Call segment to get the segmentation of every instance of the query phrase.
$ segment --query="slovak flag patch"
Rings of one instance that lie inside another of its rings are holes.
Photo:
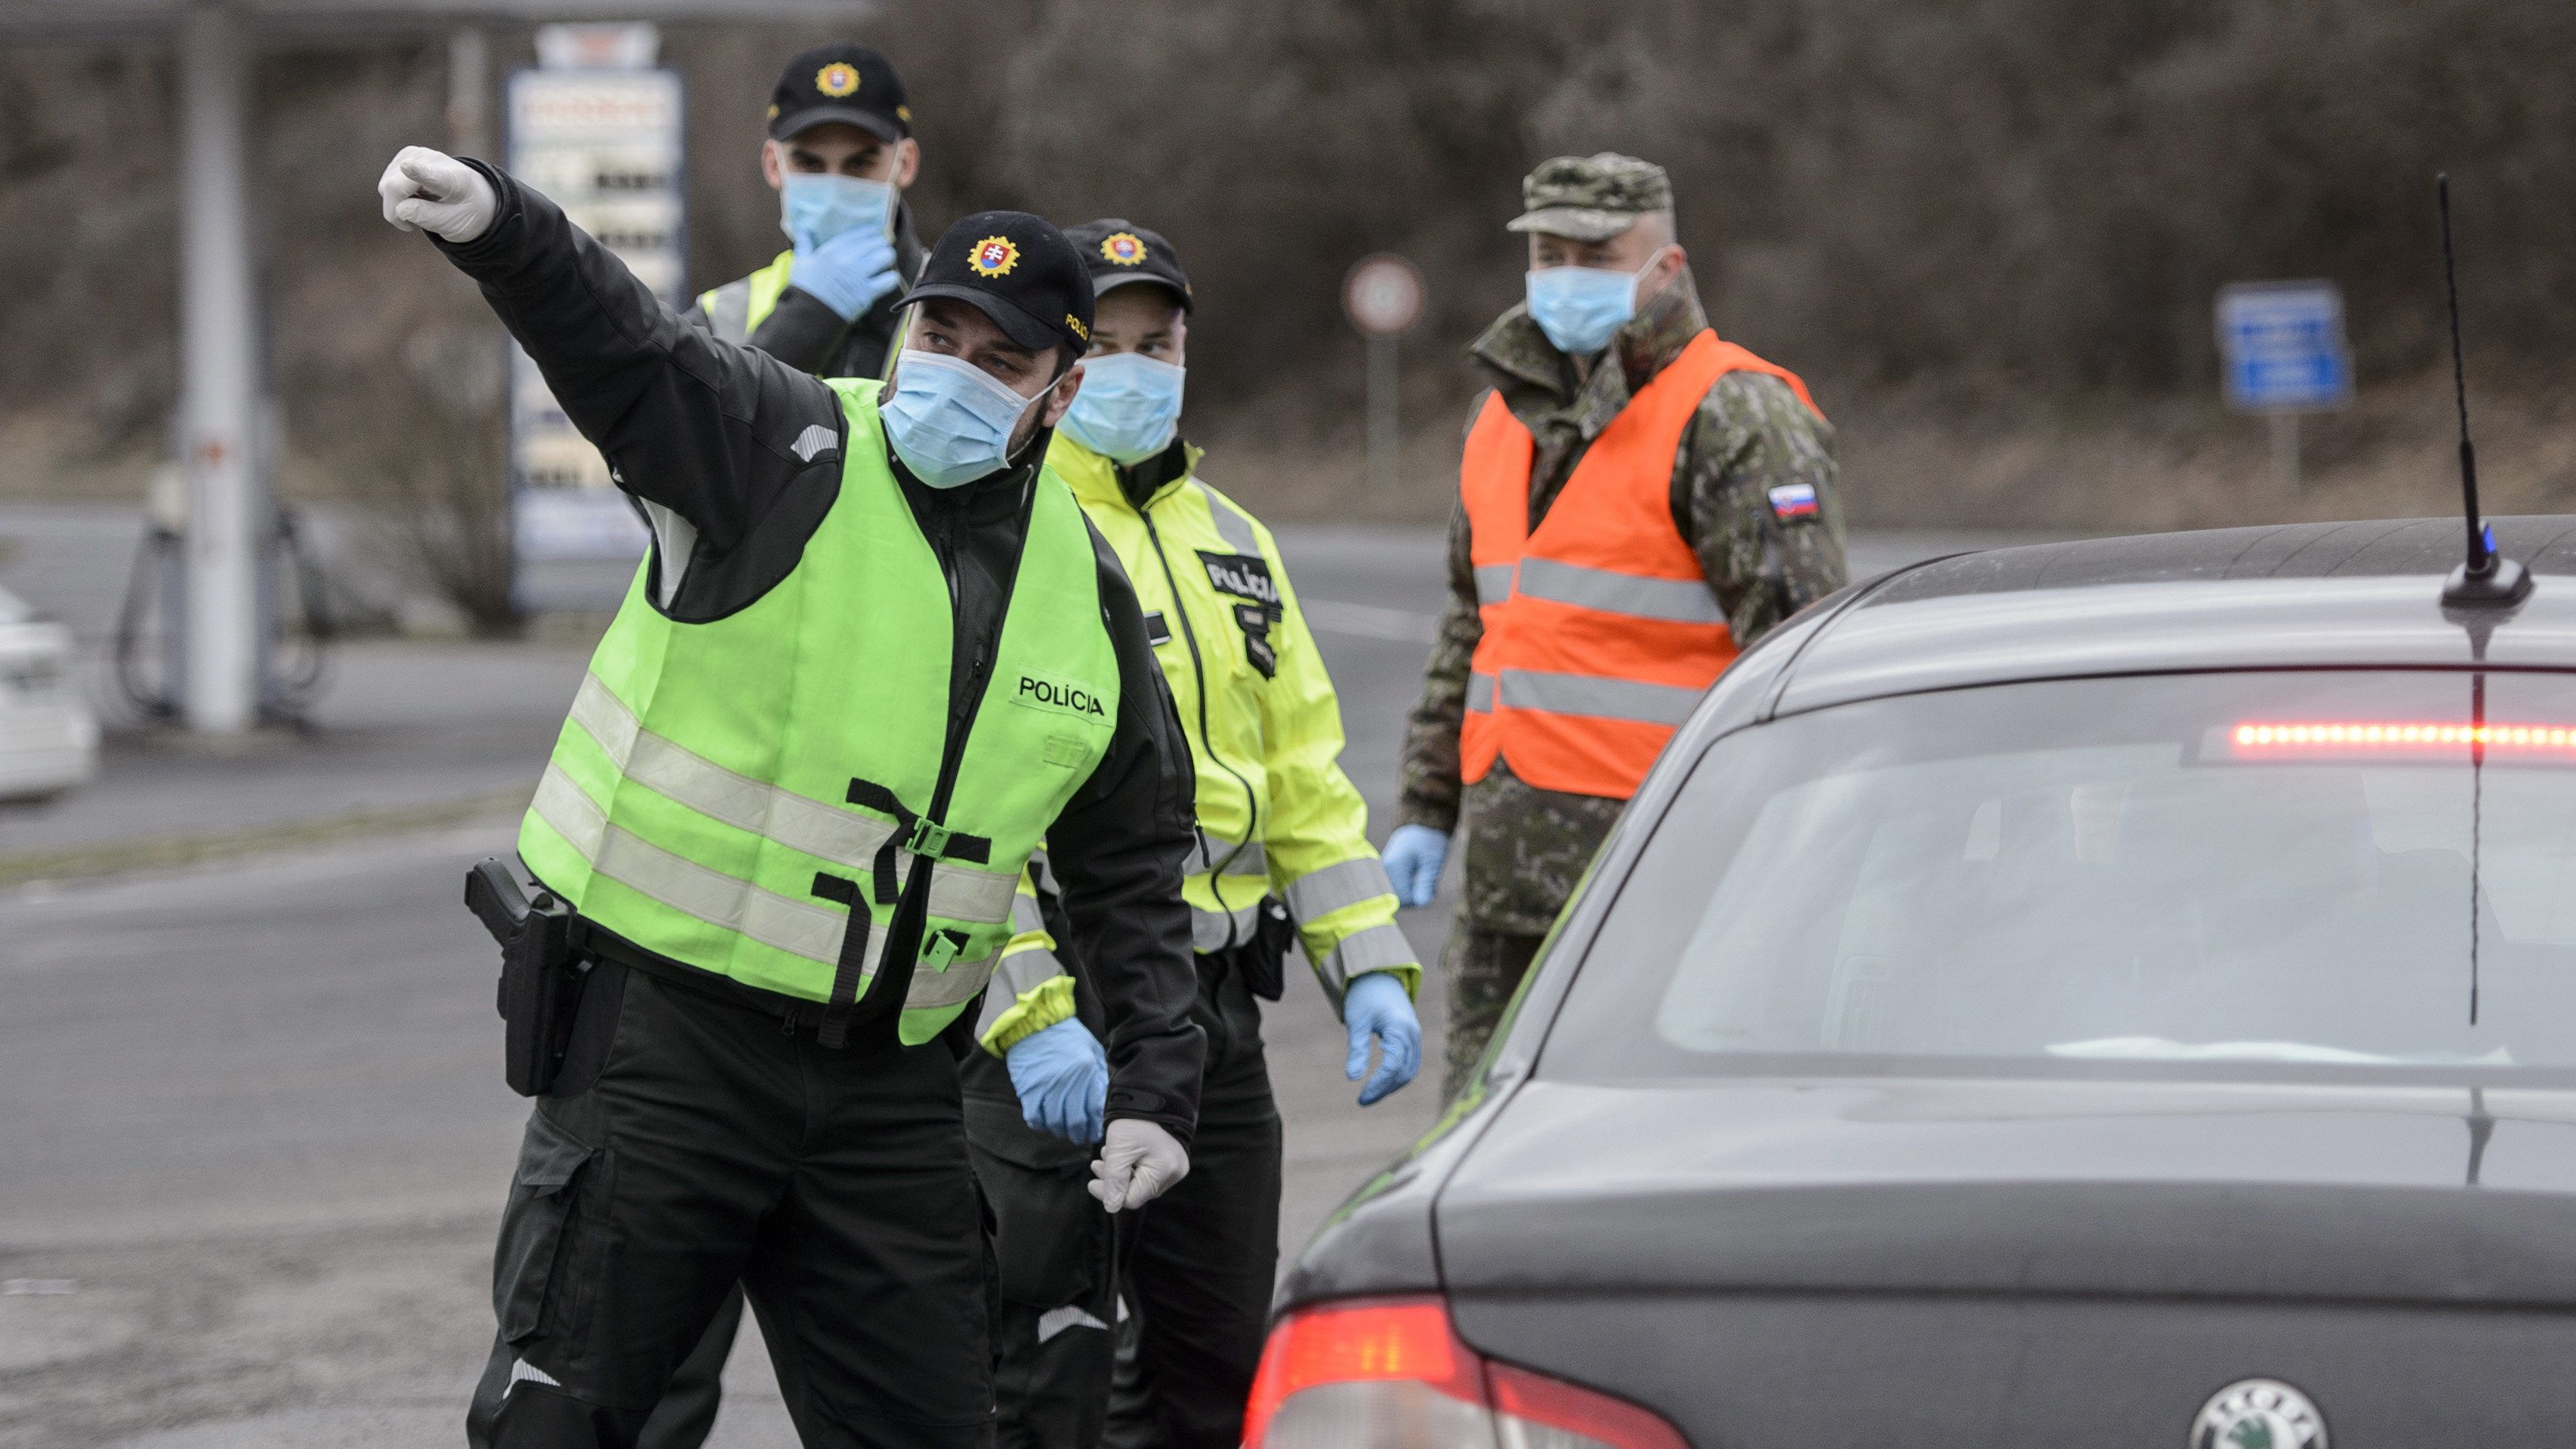
[[[1785,521],[1816,516],[1819,512],[1819,502],[1814,484],[1801,482],[1772,487],[1767,492],[1769,504],[1776,518]]]

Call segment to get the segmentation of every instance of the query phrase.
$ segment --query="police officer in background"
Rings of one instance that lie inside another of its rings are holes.
[[[1386,864],[1409,906],[1429,904],[1454,830],[1465,829],[1465,902],[1447,949],[1447,1094],[1461,1092],[1545,934],[1658,750],[1739,648],[1846,580],[1832,431],[1798,378],[1712,332],[1674,230],[1672,189],[1661,166],[1604,152],[1543,162],[1524,181],[1525,212],[1508,225],[1528,241],[1527,299],[1493,324],[1469,351],[1491,388],[1478,401],[1467,437],[1449,543],[1450,596],[1401,758],[1399,824],[1387,841]]]
[[[1025,213],[982,212],[941,238],[910,301],[920,314],[890,382],[820,380],[687,324],[544,198],[490,167],[407,147],[379,180],[387,220],[431,232],[489,302],[625,489],[659,509],[652,549],[595,655],[518,839],[520,858],[544,890],[572,906],[587,970],[568,1050],[528,1125],[495,1256],[497,1336],[467,1424],[476,1445],[628,1445],[733,1284],[747,1283],[806,1445],[985,1446],[993,1434],[983,1232],[961,1116],[957,1059],[1012,923],[1013,893],[1031,850],[1048,839],[1072,934],[1112,1010],[1105,1138],[1089,1191],[1112,1211],[1139,1206],[1184,1177],[1203,1051],[1182,875],[1195,848],[1187,753],[1132,590],[1043,454],[1079,383],[1094,305],[1086,271],[1058,232]]]
[[[1406,1084],[1419,1066],[1420,1033],[1411,1002],[1421,969],[1395,918],[1397,899],[1368,839],[1365,803],[1337,764],[1345,740],[1337,699],[1269,531],[1197,474],[1202,452],[1179,435],[1192,290],[1166,238],[1122,219],[1103,219],[1068,230],[1099,298],[1082,388],[1051,443],[1049,462],[1127,569],[1195,762],[1199,842],[1186,883],[1200,978],[1194,1016],[1211,1038],[1189,1177],[1116,1239],[1081,1190],[1089,1142],[1101,1132],[1103,1013],[1086,950],[1059,953],[1034,894],[988,994],[978,1032],[985,1048],[965,1066],[969,1141],[995,1220],[1000,1302],[995,1328],[1001,1444],[1011,1449],[1086,1449],[1102,1440],[1161,1449],[1232,1449],[1238,1442],[1276,1273],[1282,1137],[1261,1037],[1260,999],[1280,999],[1286,949],[1296,940],[1347,1028],[1346,1070],[1367,1106]],[[1111,1396],[1112,1339],[1122,1293],[1137,1322],[1133,1363]]]
[[[918,174],[920,158],[903,83],[885,56],[862,45],[839,43],[806,50],[788,61],[772,92],[760,165],[765,179],[780,194],[781,226],[793,245],[760,270],[704,293],[688,316],[726,341],[755,345],[789,365],[821,377],[882,376],[905,285],[918,273],[923,255],[903,193]]]

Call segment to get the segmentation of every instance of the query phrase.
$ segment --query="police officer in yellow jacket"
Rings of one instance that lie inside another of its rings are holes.
[[[1026,893],[977,1029],[987,1054],[968,1058],[966,1089],[970,1149],[996,1218],[1001,1301],[995,1327],[1000,1445],[1084,1449],[1102,1439],[1163,1449],[1231,1449],[1237,1442],[1275,1278],[1282,1133],[1266,1070],[1256,998],[1279,999],[1286,948],[1295,939],[1348,1026],[1347,1076],[1371,1072],[1358,1100],[1371,1104],[1410,1081],[1419,1063],[1418,961],[1395,920],[1397,900],[1366,834],[1366,804],[1336,763],[1344,741],[1337,700],[1268,530],[1195,474],[1201,452],[1178,437],[1191,288],[1168,241],[1151,230],[1111,218],[1066,232],[1090,269],[1098,303],[1083,389],[1056,435],[1048,459],[1127,570],[1194,755],[1199,843],[1185,882],[1200,970],[1196,1020],[1211,1038],[1190,1174],[1121,1237],[1117,1272],[1102,1216],[1082,1193],[1088,1142],[1101,1132],[1103,1016],[1083,961],[1060,958],[1036,896]],[[1112,1403],[1109,1360],[1123,1284],[1137,1345]]]

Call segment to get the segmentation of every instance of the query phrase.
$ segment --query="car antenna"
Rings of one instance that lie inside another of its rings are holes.
[[[2498,553],[2492,529],[2483,520],[2478,498],[2475,457],[2468,424],[2460,316],[2451,216],[2449,179],[2446,172],[2437,174],[2437,198],[2441,225],[2459,437],[2458,450],[2467,535],[2467,560],[2449,575],[2443,587],[2442,603],[2457,607],[2503,607],[2518,604],[2532,589],[2532,580],[2526,568]]]

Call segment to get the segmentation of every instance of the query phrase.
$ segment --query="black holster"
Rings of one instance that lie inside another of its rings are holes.
[[[1243,974],[1247,988],[1257,997],[1272,1002],[1280,1001],[1284,992],[1284,963],[1288,951],[1296,939],[1296,925],[1283,903],[1276,897],[1266,897],[1258,907],[1256,927],[1250,940],[1235,947],[1234,967]]]
[[[577,918],[570,906],[540,889],[532,903],[522,892],[515,877],[501,861],[488,857],[470,869],[464,899],[502,948],[496,1006],[505,1023],[505,1078],[514,1092],[533,1097],[548,1092],[562,1066],[588,969],[576,943]]]

